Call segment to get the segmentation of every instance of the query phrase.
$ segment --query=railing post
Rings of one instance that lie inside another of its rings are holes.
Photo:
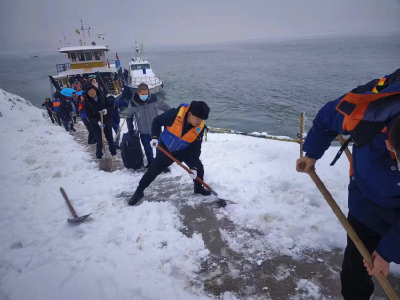
[[[302,157],[304,156],[303,147],[304,140],[303,136],[304,132],[304,125],[305,113],[303,112],[301,112],[300,127],[300,157]]]

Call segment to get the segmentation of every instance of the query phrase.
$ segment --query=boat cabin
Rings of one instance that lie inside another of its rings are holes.
[[[107,87],[108,91],[113,94],[117,94],[121,93],[121,86],[118,79],[120,74],[119,73],[120,66],[119,61],[108,61],[105,53],[109,50],[108,46],[90,45],[92,46],[87,46],[65,47],[58,50],[59,53],[66,53],[68,57],[68,63],[60,64],[56,64],[57,75],[52,77],[57,85],[62,88],[71,87],[76,78],[85,78],[92,77],[98,72],[101,77],[96,79],[97,81],[102,80]]]

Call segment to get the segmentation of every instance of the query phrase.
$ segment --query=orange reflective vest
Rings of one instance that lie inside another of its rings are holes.
[[[184,129],[186,116],[188,112],[190,105],[183,104],[180,109],[178,113],[172,126],[167,127],[163,132],[160,137],[170,152],[178,151],[186,149],[191,143],[195,141],[200,134],[203,129],[205,125],[205,120],[198,126],[191,129],[183,135],[183,131]]]
[[[59,98],[55,98],[53,102],[53,109],[56,113],[58,110],[60,105],[60,101]]]

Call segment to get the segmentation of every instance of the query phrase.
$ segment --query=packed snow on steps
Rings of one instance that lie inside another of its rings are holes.
[[[0,199],[0,225],[2,229],[0,236],[0,296],[16,299],[70,299],[70,297],[92,299],[207,299],[213,297],[205,294],[197,276],[202,261],[208,257],[201,235],[196,234],[190,239],[179,231],[182,225],[177,209],[168,202],[145,202],[139,207],[129,207],[117,196],[123,191],[133,192],[142,174],[135,174],[125,170],[112,173],[101,172],[82,147],[62,128],[50,123],[45,112],[32,106],[30,102],[0,90],[0,137],[3,141],[0,153]],[[206,171],[205,180],[224,198],[234,200],[239,203],[216,211],[221,218],[227,217],[240,227],[261,232],[266,238],[255,241],[247,232],[237,237],[224,233],[233,250],[260,254],[260,258],[267,259],[278,253],[296,257],[304,250],[343,248],[345,244],[345,233],[309,177],[295,172],[295,162],[299,152],[298,145],[294,144],[227,134],[209,134],[208,141],[203,144],[202,160]],[[328,167],[330,159],[337,153],[335,147],[318,163],[317,171],[345,213],[347,208],[348,163],[345,156],[333,167]],[[60,186],[64,187],[79,215],[93,212],[88,222],[73,226],[65,221],[71,215],[59,191]],[[173,165],[170,174],[163,175],[155,182],[169,177],[186,186],[192,185],[190,178],[179,166]],[[194,206],[205,198],[189,194],[187,201]],[[228,291],[222,299],[236,299]]]
[[[50,123],[44,111],[34,107],[30,102],[0,89],[0,136],[2,143],[0,154],[0,229],[0,298],[11,299],[210,299],[203,291],[202,283],[197,281],[196,273],[209,252],[205,247],[201,235],[195,234],[190,239],[178,231],[182,226],[177,209],[171,203],[146,203],[134,209],[115,197],[123,190],[133,192],[140,179],[141,174],[133,174],[127,171],[108,173],[98,171],[98,167],[83,149],[63,128]],[[79,215],[92,212],[91,219],[76,226],[66,223],[71,215],[59,190],[60,186],[64,188]]]

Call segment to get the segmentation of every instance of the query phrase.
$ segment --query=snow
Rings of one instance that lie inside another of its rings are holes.
[[[132,193],[142,174],[133,174],[125,170],[112,173],[101,172],[82,147],[63,128],[54,125],[44,118],[45,112],[36,108],[21,98],[0,90],[0,122],[2,145],[0,152],[0,188],[1,192],[0,211],[0,225],[2,229],[0,237],[0,290],[11,299],[209,299],[204,294],[201,283],[196,279],[201,263],[209,254],[199,233],[188,238],[179,231],[182,225],[177,209],[168,202],[145,202],[141,206],[133,208],[126,205],[125,199],[116,197],[123,191]],[[67,223],[70,213],[59,190],[60,186],[64,188],[78,214],[93,213],[88,221],[77,225]]]
[[[313,299],[317,300],[318,299],[322,299],[320,292],[320,288],[312,282],[306,279],[301,279],[297,282],[297,286],[296,290],[299,291],[299,294],[292,298],[295,300],[300,299]]]
[[[190,238],[181,233],[181,217],[176,207],[169,202],[145,202],[137,207],[128,207],[120,192],[132,195],[142,175],[123,170],[112,173],[101,172],[88,153],[62,128],[49,123],[46,112],[36,108],[28,101],[0,89],[0,136],[2,143],[0,154],[0,228],[0,295],[12,299],[151,299],[209,299],[198,276],[200,264],[210,256],[201,235],[196,233]],[[222,197],[239,203],[215,211],[218,218],[228,218],[238,227],[234,234],[220,228],[221,234],[232,250],[249,255],[259,253],[259,257],[252,262],[257,266],[277,255],[287,255],[297,259],[308,250],[322,250],[345,249],[346,233],[308,175],[295,172],[295,162],[300,153],[298,144],[230,134],[208,134],[208,142],[203,143],[201,158],[205,168],[205,181]],[[333,146],[317,164],[317,172],[345,214],[347,214],[347,192],[349,164],[344,155],[333,168],[328,166],[338,149]],[[64,188],[79,215],[93,213],[86,222],[73,226],[65,221],[71,216],[59,190],[60,186]],[[320,299],[320,288],[310,281],[302,278],[297,284],[299,295]],[[171,168],[171,174],[161,176],[175,180],[184,188],[193,185],[185,171],[175,164]],[[187,194],[187,203],[191,205],[212,200]],[[291,271],[283,268],[275,271],[277,279],[287,278]],[[232,293],[226,292],[219,299],[237,299]],[[400,267],[392,265],[392,272],[400,273]],[[178,190],[170,198],[180,196]],[[128,131],[125,124],[122,133]],[[232,265],[232,274],[237,274]]]

